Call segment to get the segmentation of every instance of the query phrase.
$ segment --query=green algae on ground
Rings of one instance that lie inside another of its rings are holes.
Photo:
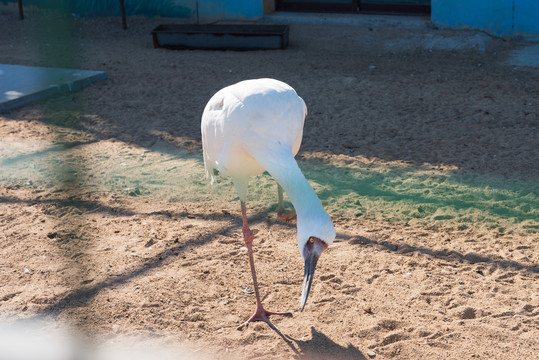
[[[299,160],[299,164],[331,216],[359,220],[366,219],[436,228],[472,229],[482,227],[502,233],[516,232],[525,234],[537,233],[539,229],[539,201],[537,181],[455,170],[434,170],[421,167],[353,163],[345,165],[313,160]],[[205,178],[200,154],[184,153],[169,145],[160,143],[150,149],[138,147],[115,141],[105,143],[106,152],[99,148],[92,148],[95,142],[58,144],[32,143],[22,144],[9,138],[2,141],[0,163],[0,185],[14,184],[31,187],[52,187],[60,183],[79,188],[80,193],[91,192],[108,193],[123,196],[149,196],[177,202],[188,201],[192,202],[205,201],[229,202],[238,199],[229,179],[221,176],[213,187]],[[270,176],[264,173],[251,181],[248,200],[252,209],[273,209],[276,205],[276,185]]]
[[[492,229],[518,230],[530,233],[536,232],[539,218],[539,208],[538,185],[535,180],[511,178],[496,175],[465,172],[455,170],[447,171],[426,169],[419,167],[404,167],[384,165],[355,165],[337,166],[313,161],[304,163],[302,167],[307,177],[313,181],[320,197],[332,214],[345,217],[356,217],[377,220],[382,220],[433,227],[449,227],[462,228],[483,226]]]

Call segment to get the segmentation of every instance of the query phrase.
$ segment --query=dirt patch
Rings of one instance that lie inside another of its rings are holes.
[[[0,63],[106,70],[109,79],[82,90],[0,115],[0,282],[0,315],[4,322],[37,317],[73,326],[95,343],[133,338],[156,344],[188,345],[197,354],[235,359],[258,358],[352,359],[371,358],[503,358],[530,359],[539,351],[538,169],[537,141],[539,74],[536,68],[507,66],[507,58],[520,44],[492,38],[480,50],[385,46],[403,39],[426,39],[430,30],[312,25],[292,25],[290,47],[282,51],[170,51],[152,48],[150,29],[172,19],[129,18],[129,30],[122,31],[119,19],[65,17],[29,8],[25,21],[19,21],[14,5],[0,7]],[[267,174],[252,180],[247,206],[251,224],[258,230],[254,249],[263,302],[272,311],[294,311],[294,317],[273,320],[283,333],[277,334],[263,324],[253,324],[243,331],[234,330],[253,311],[254,295],[241,291],[251,285],[246,253],[242,248],[239,202],[229,179],[221,178],[213,187],[204,179],[199,128],[203,106],[218,89],[241,80],[269,76],[290,83],[304,99],[309,110],[298,161],[337,226],[337,240],[320,259],[309,301],[303,313],[298,310],[303,269],[295,238],[295,225],[276,220],[276,184]],[[475,33],[435,31],[450,38]]]

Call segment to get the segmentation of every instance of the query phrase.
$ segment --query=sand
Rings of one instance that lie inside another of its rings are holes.
[[[248,359],[461,359],[465,358],[530,359],[539,356],[538,126],[539,69],[532,67],[507,65],[508,57],[521,43],[488,37],[480,47],[452,48],[395,45],[406,39],[477,37],[475,32],[325,25],[291,25],[291,45],[283,51],[171,51],[153,48],[150,31],[156,26],[176,19],[132,17],[125,32],[118,18],[67,17],[29,8],[22,23],[13,5],[0,7],[0,63],[105,70],[109,78],[85,89],[0,114],[0,320],[8,325],[22,319],[43,319],[49,327],[68,326],[92,344],[133,341],[151,346],[179,346],[190,350],[188,358]],[[214,187],[204,178],[199,120],[206,102],[218,89],[241,80],[268,76],[290,83],[304,99],[309,110],[298,162],[336,224],[337,240],[321,257],[305,311],[298,311],[303,265],[295,238],[295,223],[283,223],[276,218],[276,183],[266,174],[252,180],[247,203],[250,224],[257,232],[254,249],[263,302],[270,311],[293,311],[293,318],[274,318],[279,334],[260,322],[236,331],[254,308],[254,295],[242,290],[252,286],[246,252],[242,248],[240,207],[230,179],[220,177]]]

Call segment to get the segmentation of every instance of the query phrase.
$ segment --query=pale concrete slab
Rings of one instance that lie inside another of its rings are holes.
[[[0,113],[12,109],[19,107],[34,101],[61,94],[68,92],[74,92],[98,80],[104,80],[108,77],[104,71],[96,71],[73,69],[40,67],[0,64]]]
[[[539,44],[535,45],[528,45],[521,48],[513,51],[509,60],[509,63],[512,65],[522,66],[539,67]]]
[[[455,35],[443,35],[438,33],[418,34],[413,36],[386,42],[385,46],[389,48],[394,48],[402,50],[413,50],[419,48],[430,50],[447,50],[451,51],[464,50],[476,50],[482,53],[486,51],[487,45],[493,40],[490,36],[481,32],[469,32],[467,33],[455,33]]]

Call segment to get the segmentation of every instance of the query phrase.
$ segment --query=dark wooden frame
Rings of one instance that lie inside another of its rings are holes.
[[[396,13],[423,14],[430,14],[431,9],[430,5],[416,5],[394,4],[371,4],[373,3],[362,4],[361,0],[351,0],[347,3],[329,3],[313,2],[299,2],[279,0],[275,0],[275,9],[278,11],[325,12],[358,13],[381,13],[379,14]]]
[[[153,43],[155,48],[164,48],[176,50],[191,49],[234,50],[256,50],[285,49],[289,41],[289,25],[249,24],[225,24],[221,25],[211,24],[202,25],[188,24],[162,24],[155,28],[152,32]],[[279,40],[280,46],[275,47],[275,40]],[[213,42],[207,42],[208,37],[212,38]],[[252,45],[254,40],[257,45]],[[160,39],[165,39],[163,43]]]
[[[431,5],[422,5],[400,4],[360,4],[360,12],[367,13],[397,13],[420,14],[430,14],[431,10]]]
[[[358,8],[358,0],[350,0],[349,3],[331,3],[309,2],[299,2],[289,1],[285,2],[282,0],[275,0],[275,9],[278,11],[319,12],[357,12]]]

